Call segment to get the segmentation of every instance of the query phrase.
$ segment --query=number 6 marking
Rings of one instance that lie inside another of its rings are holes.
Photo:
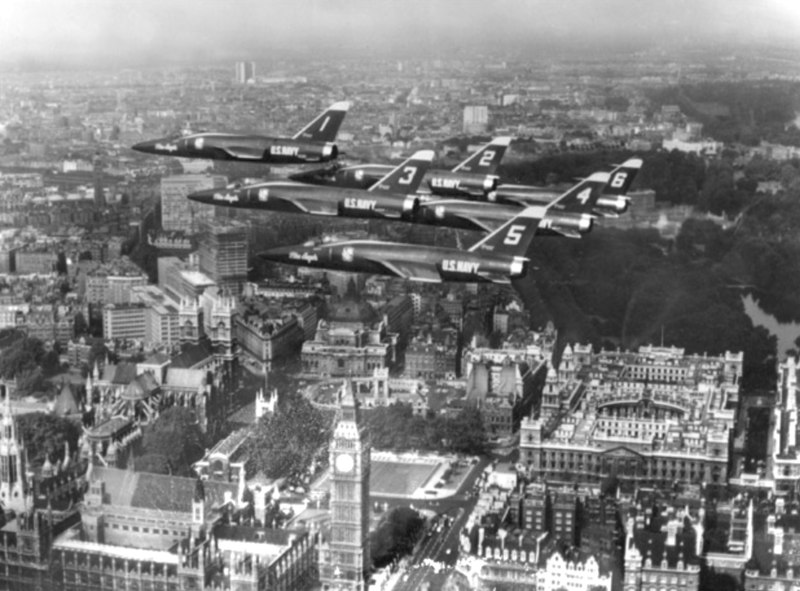
[[[622,172],[617,174],[611,182],[610,185],[613,188],[621,188],[624,184],[627,178],[627,173]]]

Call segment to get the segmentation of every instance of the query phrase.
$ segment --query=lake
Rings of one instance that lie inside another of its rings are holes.
[[[800,334],[800,323],[795,322],[787,323],[781,323],[773,316],[763,311],[750,293],[742,296],[745,312],[752,321],[754,325],[766,328],[770,334],[777,337],[777,351],[779,360],[784,360],[786,353],[789,349],[795,348],[795,340]]]

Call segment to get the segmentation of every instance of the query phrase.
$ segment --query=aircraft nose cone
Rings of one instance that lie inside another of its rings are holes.
[[[206,190],[198,191],[187,195],[187,198],[194,201],[202,203],[212,203],[214,199],[213,198],[214,193],[220,191],[217,189],[208,189]]]
[[[155,148],[156,141],[151,140],[149,141],[145,141],[137,143],[138,144],[133,145],[131,149],[137,151],[145,153],[156,153]]]
[[[295,246],[285,246],[281,247],[275,247],[259,253],[258,256],[263,259],[275,262],[286,262],[290,260],[290,253],[295,253],[299,258],[300,252],[303,249]]]

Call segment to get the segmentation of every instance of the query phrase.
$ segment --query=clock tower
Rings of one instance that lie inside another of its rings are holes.
[[[331,486],[331,528],[328,543],[320,549],[320,578],[324,589],[362,591],[367,589],[368,574],[371,567],[368,532],[369,528],[369,510],[370,445],[361,420],[358,405],[350,380],[346,380],[340,393],[340,412],[330,446]]]

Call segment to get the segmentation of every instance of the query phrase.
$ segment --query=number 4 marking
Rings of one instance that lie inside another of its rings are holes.
[[[592,192],[592,188],[586,188],[577,195],[576,199],[584,206],[591,196]]]
[[[518,245],[521,240],[525,227],[524,225],[512,225],[508,230],[505,238],[503,242],[506,245],[514,246]]]

